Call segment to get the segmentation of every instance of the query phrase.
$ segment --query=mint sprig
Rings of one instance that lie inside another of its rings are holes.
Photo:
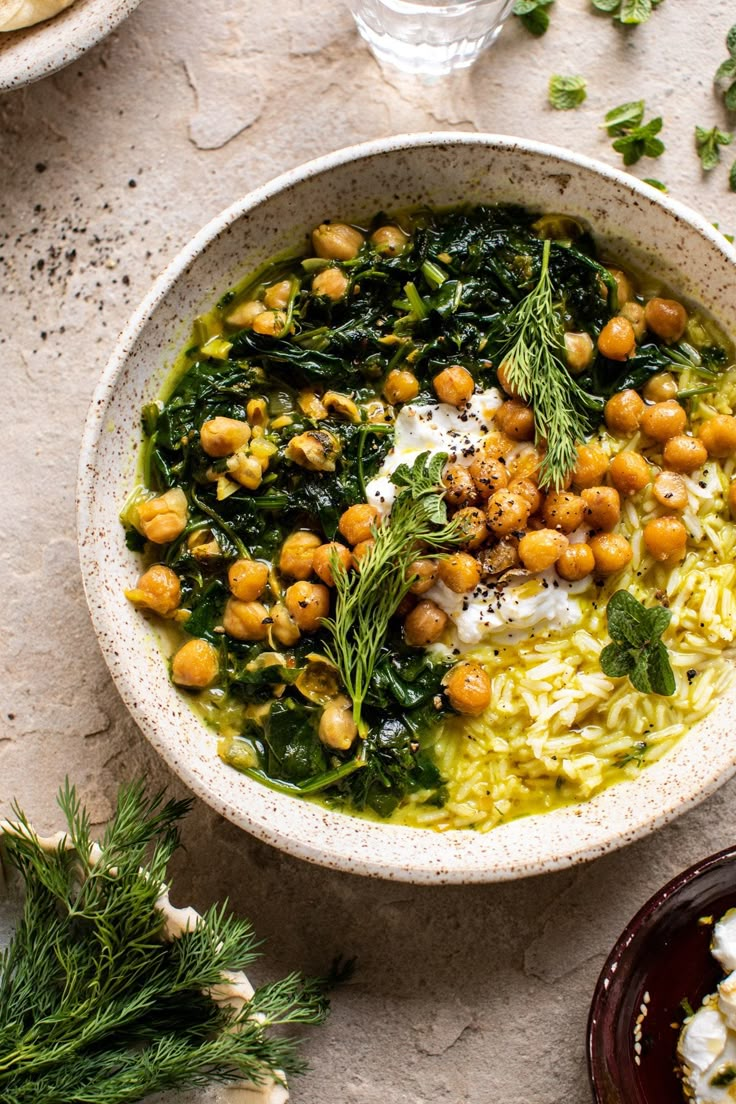
[[[709,129],[695,126],[695,139],[696,149],[704,172],[710,172],[720,162],[720,147],[730,145],[733,140],[733,133],[722,131],[716,126]]]
[[[620,153],[626,166],[636,163],[644,156],[657,158],[665,151],[664,143],[657,137],[663,126],[662,117],[657,117],[644,124],[645,102],[642,100],[625,103],[612,109],[606,114],[602,125],[613,139],[613,149]]]
[[[671,611],[662,606],[646,607],[627,591],[621,590],[613,594],[607,605],[607,623],[612,642],[602,650],[600,658],[601,670],[608,676],[614,678],[628,677],[633,687],[643,693],[654,693],[669,697],[675,693],[676,683],[666,647],[660,638],[671,622]]]
[[[736,24],[730,28],[727,35],[726,44],[730,56],[720,64],[714,76],[714,83],[722,92],[725,104],[728,110],[736,112]]]
[[[516,0],[513,10],[513,14],[518,17],[520,21],[527,31],[538,37],[546,32],[550,23],[550,16],[546,10],[555,0]]]

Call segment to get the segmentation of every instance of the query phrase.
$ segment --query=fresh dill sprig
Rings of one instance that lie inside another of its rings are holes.
[[[332,564],[336,593],[334,617],[322,622],[332,640],[325,651],[339,671],[345,688],[353,703],[353,714],[360,736],[364,738],[368,730],[361,713],[390,620],[415,580],[409,570],[411,564],[424,550],[445,550],[460,542],[461,532],[456,522],[447,520],[446,506],[442,497],[441,475],[448,456],[443,453],[421,453],[410,467],[401,464],[391,477],[398,489],[389,517],[375,529],[373,546],[362,558],[358,569],[348,572],[335,555]]]
[[[504,363],[510,385],[515,393],[534,410],[537,442],[546,442],[546,451],[539,473],[541,487],[559,489],[565,482],[577,461],[576,446],[586,437],[589,415],[597,408],[594,400],[577,384],[568,371],[563,360],[564,336],[559,316],[555,306],[549,268],[551,241],[546,239],[543,246],[541,270],[537,285],[500,323],[501,345],[497,363]]]
[[[4,1104],[115,1104],[139,1100],[149,1093],[241,1079],[258,1083],[301,1069],[293,1040],[269,1034],[269,1026],[321,1021],[327,1010],[321,986],[294,975],[258,990],[241,1012],[215,1001],[207,992],[253,961],[256,943],[250,925],[218,906],[209,910],[198,924],[170,942],[163,939],[164,917],[158,906],[169,860],[178,843],[177,822],[189,808],[189,802],[164,802],[161,794],[148,800],[140,783],[121,788],[114,817],[98,845],[92,843],[89,817],[68,783],[58,797],[67,822],[67,834],[55,849],[43,846],[19,808],[4,838],[6,859],[24,879],[24,911],[10,944],[0,958],[0,1098]]]

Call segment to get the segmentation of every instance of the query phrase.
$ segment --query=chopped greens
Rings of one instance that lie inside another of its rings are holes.
[[[627,591],[619,590],[608,600],[607,611],[608,629],[612,642],[603,649],[600,659],[602,671],[609,677],[616,678],[628,676],[633,686],[642,693],[654,693],[666,696],[674,694],[676,686],[666,647],[660,639],[672,619],[671,611],[662,606],[647,608]]]
[[[576,108],[584,102],[587,94],[585,77],[579,76],[569,76],[553,75],[549,82],[549,101],[552,107],[558,110],[568,110]]]

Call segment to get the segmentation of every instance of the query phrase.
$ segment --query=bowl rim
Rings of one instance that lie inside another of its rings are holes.
[[[97,443],[104,430],[107,405],[132,348],[154,312],[194,259],[241,217],[282,191],[336,167],[382,154],[430,146],[476,146],[548,157],[604,178],[662,208],[697,231],[725,259],[736,266],[736,250],[703,216],[627,173],[591,158],[547,143],[496,134],[440,131],[396,135],[349,146],[308,161],[245,194],[208,222],[185,245],[159,275],[119,335],[93,393],[82,436],[76,493],[77,509],[77,533],[84,590],[95,632],[106,660],[107,651],[101,640],[106,624],[103,602],[95,602],[97,583],[88,569],[94,562],[84,537],[92,532],[90,478]],[[395,863],[374,851],[349,856],[330,855],[307,838],[298,838],[274,824],[257,823],[244,808],[235,808],[211,790],[186,761],[181,760],[158,734],[156,722],[141,709],[136,687],[128,671],[118,668],[111,673],[121,697],[149,742],[197,796],[258,838],[296,857],[359,874],[423,884],[454,883],[466,884],[510,880],[566,868],[617,849],[652,832],[705,799],[736,772],[736,759],[702,776],[696,791],[673,799],[669,794],[657,809],[620,829],[609,824],[581,842],[572,842],[554,855],[469,867],[447,861],[439,870],[437,861]],[[428,830],[403,828],[404,832],[428,834]],[[584,803],[587,808],[608,791]],[[444,837],[458,835],[460,831],[442,833]],[[365,820],[366,830],[377,826]],[[616,788],[637,783],[620,782]]]

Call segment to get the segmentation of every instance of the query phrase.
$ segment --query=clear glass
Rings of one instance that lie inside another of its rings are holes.
[[[490,46],[500,32],[504,21],[513,6],[514,0],[459,0],[453,3],[446,0],[347,0],[360,33],[368,43],[379,61],[409,73],[433,77],[445,75],[454,70],[470,67],[483,50]]]

